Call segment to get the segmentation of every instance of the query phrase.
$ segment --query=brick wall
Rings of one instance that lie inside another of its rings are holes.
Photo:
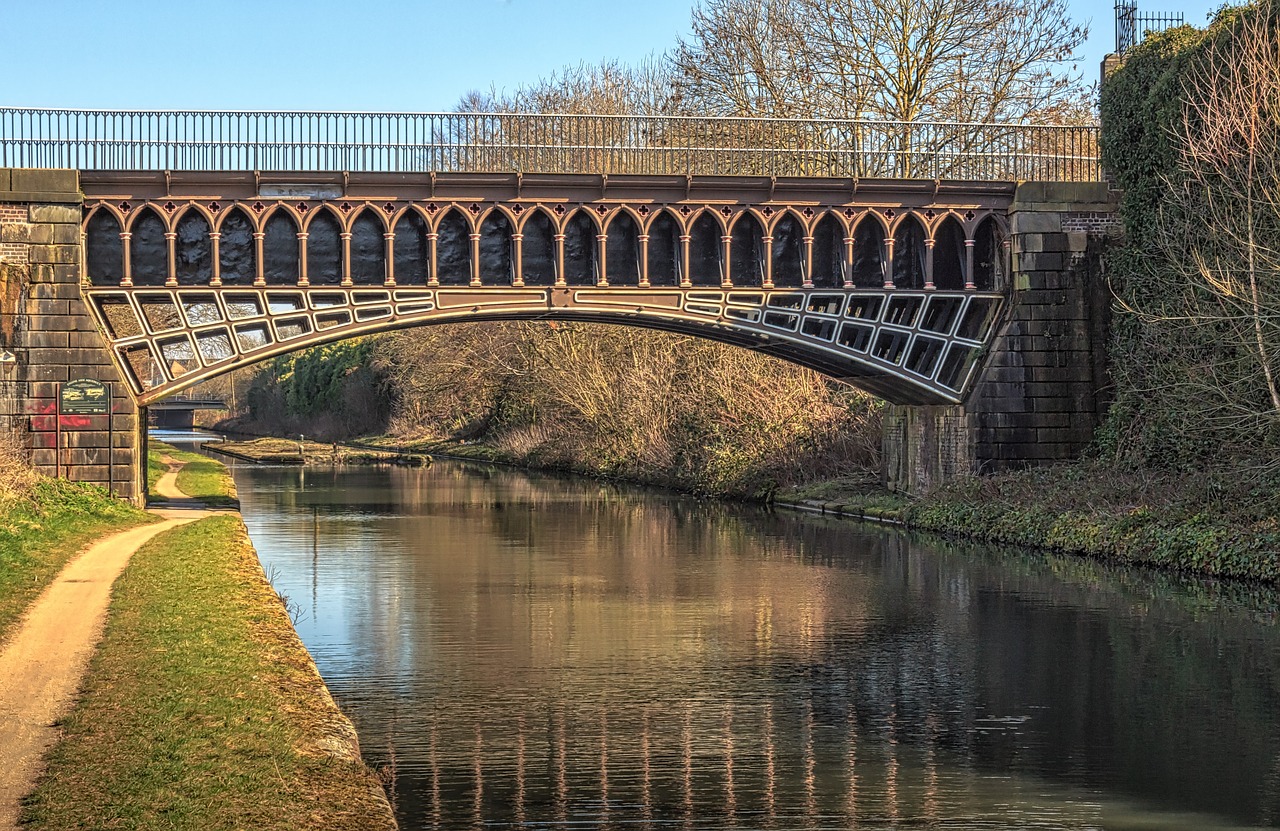
[[[0,169],[0,322],[0,347],[14,355],[16,361],[0,365],[0,417],[31,449],[32,461],[41,472],[74,480],[112,484],[114,494],[137,500],[142,494],[137,449],[140,445],[138,412],[81,297],[80,248],[81,199],[76,171]],[[56,417],[56,400],[60,383],[83,377],[112,384],[112,415]]]

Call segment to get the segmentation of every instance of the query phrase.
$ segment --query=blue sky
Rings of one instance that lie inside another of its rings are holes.
[[[450,110],[468,90],[513,89],[568,64],[614,59],[630,63],[667,49],[687,30],[693,0],[640,0],[636,2],[589,0],[418,0],[316,0],[306,3],[233,0],[119,0],[115,2],[7,0],[0,14],[7,77],[0,99],[2,105],[131,109],[233,109]],[[1079,65],[1087,81],[1096,79],[1098,63],[1114,42],[1112,0],[1070,0],[1077,20],[1091,22],[1091,35]],[[1164,0],[1159,4],[1139,0],[1143,10],[1183,11],[1188,22],[1200,25],[1217,2]]]

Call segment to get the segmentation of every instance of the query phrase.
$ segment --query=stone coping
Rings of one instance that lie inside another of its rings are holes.
[[[70,169],[42,169],[0,168],[0,202],[48,204],[52,203],[79,204],[84,200],[79,185],[79,171]]]

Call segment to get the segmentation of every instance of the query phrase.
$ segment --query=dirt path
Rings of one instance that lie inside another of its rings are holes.
[[[160,458],[168,467],[168,471],[159,478],[155,486],[157,493],[166,500],[175,501],[190,500],[189,495],[178,489],[176,483],[177,473],[184,467],[183,463],[176,460],[169,456],[164,456]]]
[[[0,654],[0,831],[16,830],[20,799],[34,788],[44,755],[57,740],[56,721],[71,710],[89,661],[102,636],[112,586],[139,547],[161,533],[214,514],[213,510],[152,510],[164,521],[125,531],[103,539],[71,560],[28,610],[19,627]],[[173,484],[179,464],[157,483],[157,488],[167,499],[190,499]]]

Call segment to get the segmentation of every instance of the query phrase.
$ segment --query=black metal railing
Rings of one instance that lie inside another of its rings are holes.
[[[205,170],[594,173],[751,175],[978,180],[1099,180],[1098,129],[1092,126],[920,122],[540,114],[128,111],[0,108],[0,166],[97,170]]]
[[[1143,40],[1147,35],[1184,25],[1185,21],[1182,13],[1166,12],[1139,13],[1136,0],[1118,0],[1115,6],[1116,26],[1116,54],[1124,54]]]

